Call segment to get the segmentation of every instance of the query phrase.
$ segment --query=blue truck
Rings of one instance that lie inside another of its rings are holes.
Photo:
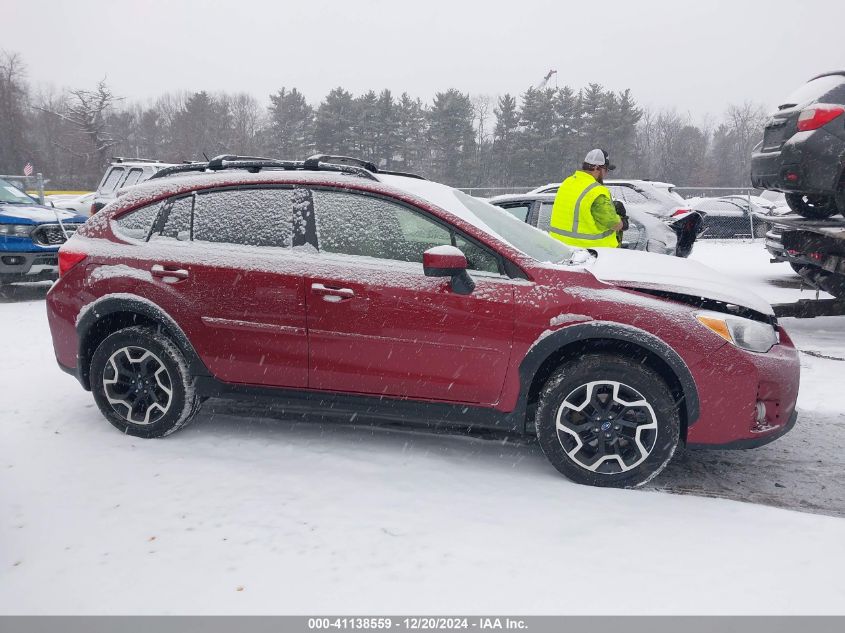
[[[7,181],[0,179],[0,285],[18,282],[52,280],[58,278],[58,249],[88,218],[74,212],[41,205],[33,198]]]

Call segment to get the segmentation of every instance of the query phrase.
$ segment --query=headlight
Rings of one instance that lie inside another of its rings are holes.
[[[34,225],[18,224],[0,224],[0,235],[7,236],[24,237],[28,237],[31,232],[35,227]]]
[[[778,342],[777,332],[771,324],[740,317],[710,312],[702,312],[695,315],[700,323],[726,340],[740,348],[755,352],[765,353]]]

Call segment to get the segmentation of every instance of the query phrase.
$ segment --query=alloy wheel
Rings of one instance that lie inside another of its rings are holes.
[[[583,468],[598,474],[616,474],[628,471],[638,466],[651,454],[657,439],[657,419],[654,410],[642,394],[628,385],[617,381],[603,380],[589,382],[576,388],[563,400],[556,413],[556,425],[558,440],[569,458]]]
[[[150,351],[139,347],[122,347],[114,352],[109,358],[104,367],[102,381],[104,392],[107,400],[116,413],[133,424],[144,425],[154,424],[168,412],[173,399],[173,391],[171,378],[162,360]]]

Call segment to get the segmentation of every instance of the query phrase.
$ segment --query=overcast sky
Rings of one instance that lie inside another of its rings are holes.
[[[527,0],[447,1],[323,0],[277,1],[213,0],[0,0],[3,18],[0,49],[22,54],[32,84],[90,88],[103,76],[119,95],[143,101],[170,90],[247,91],[264,103],[280,87],[297,87],[315,105],[331,89],[340,85],[356,94],[386,88],[430,100],[435,92],[453,87],[472,94],[517,94],[540,81],[550,68],[559,72],[550,85],[581,87],[593,81],[615,90],[630,88],[641,105],[676,109],[699,120],[706,114],[721,115],[727,104],[753,100],[770,107],[811,76],[831,69],[845,69],[845,4],[842,0],[766,1],[751,0],[680,2],[649,0],[586,2]]]

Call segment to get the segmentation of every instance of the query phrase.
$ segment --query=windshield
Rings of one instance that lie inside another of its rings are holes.
[[[0,179],[0,203],[13,204],[33,205],[37,203],[24,192],[4,180]]]
[[[506,211],[485,201],[473,197],[458,190],[453,190],[454,195],[463,206],[474,216],[513,246],[527,255],[538,261],[559,262],[570,259],[574,249],[551,237],[546,233],[521,221]]]

